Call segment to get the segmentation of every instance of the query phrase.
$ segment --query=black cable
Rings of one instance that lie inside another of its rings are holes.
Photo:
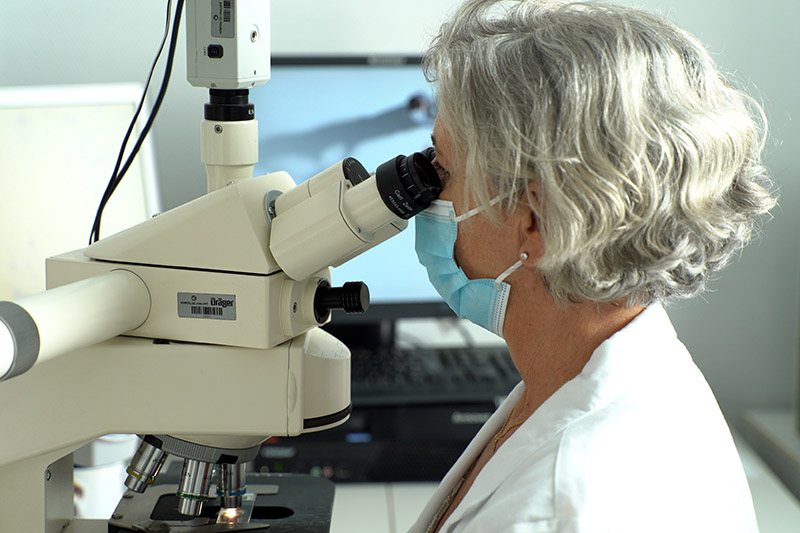
[[[89,244],[99,241],[100,235],[100,229],[103,210],[130,167],[152,126],[165,96],[173,64],[184,0],[178,0],[173,24],[169,50],[163,80],[149,117],[124,165],[120,170],[120,166],[126,146],[145,101],[149,85],[157,63],[161,55],[168,34],[170,9],[172,1],[168,0],[165,33],[158,51],[150,70],[142,97],[123,141],[114,171],[105,190],[96,214],[90,235]]]
[[[160,44],[146,80],[143,93],[137,108],[122,142],[114,170],[107,186],[101,199],[101,207],[99,208],[94,221],[90,235],[89,244],[99,239],[100,222],[103,209],[110,197],[115,187],[113,183],[118,182],[118,177],[120,168],[126,147],[142,109],[144,104],[155,69],[162,53],[165,44],[168,39],[170,28],[172,0],[168,0],[164,33]]]
[[[168,0],[166,21],[164,25],[164,33],[149,72],[147,76],[147,80],[144,85],[144,91],[132,119],[121,145],[119,149],[119,154],[113,171],[100,201],[100,206],[97,211],[89,238],[89,245],[98,240],[100,232],[100,222],[105,204],[111,198],[111,191],[114,187],[125,152],[129,140],[143,107],[151,81],[160,57],[169,36],[170,22],[172,19],[172,0]]]
[[[163,46],[169,32],[169,27],[171,0],[168,0],[167,13],[165,28],[165,33],[160,46],[150,70],[143,94],[136,112],[132,120],[122,144],[115,168],[111,178],[102,198],[95,219],[90,236],[90,244],[99,240],[101,219],[104,208],[124,176],[138,151],[148,131],[143,130],[140,135],[136,145],[129,155],[128,160],[120,173],[120,167],[126,146],[144,103],[151,79],[158,61],[163,50]],[[180,5],[176,19],[176,23],[179,22]],[[151,111],[150,124],[155,113]],[[174,50],[171,49],[170,53],[174,54]],[[162,91],[166,90],[164,89],[162,81]]]

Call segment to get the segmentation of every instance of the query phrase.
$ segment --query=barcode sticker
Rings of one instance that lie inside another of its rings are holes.
[[[234,0],[213,0],[211,4],[211,33],[213,37],[234,38],[234,32],[235,4]]]
[[[236,296],[227,294],[187,293],[182,292],[178,294],[177,302],[178,304],[178,316],[182,318],[214,319],[223,320],[236,320]]]

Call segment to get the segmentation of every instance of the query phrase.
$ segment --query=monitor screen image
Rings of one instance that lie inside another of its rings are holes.
[[[418,59],[374,63],[366,58],[333,59],[293,58],[273,58],[272,77],[266,85],[251,89],[250,97],[259,123],[259,161],[255,170],[255,175],[282,170],[289,172],[298,184],[347,157],[356,157],[371,173],[383,162],[402,154],[406,155],[429,148],[436,110],[431,87],[424,78]],[[412,219],[407,230],[332,271],[334,284],[339,285],[347,281],[363,281],[367,283],[373,304],[441,303],[441,299],[430,284],[425,270],[418,262],[414,249],[414,223]]]

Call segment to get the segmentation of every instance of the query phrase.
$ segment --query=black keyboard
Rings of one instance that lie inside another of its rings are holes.
[[[405,349],[392,348],[372,349],[351,349],[351,393],[354,406],[383,405],[401,405],[487,402],[506,395],[521,379],[505,347],[471,347],[467,348]]]

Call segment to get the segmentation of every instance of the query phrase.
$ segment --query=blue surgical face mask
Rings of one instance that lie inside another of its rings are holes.
[[[452,201],[434,200],[430,207],[415,216],[416,238],[415,247],[420,263],[426,268],[430,281],[440,295],[459,317],[464,318],[502,337],[504,320],[511,286],[503,280],[523,265],[519,260],[496,279],[480,279],[470,280],[454,260],[454,246],[457,235],[457,223],[481,212],[484,208],[477,208],[456,217]]]

